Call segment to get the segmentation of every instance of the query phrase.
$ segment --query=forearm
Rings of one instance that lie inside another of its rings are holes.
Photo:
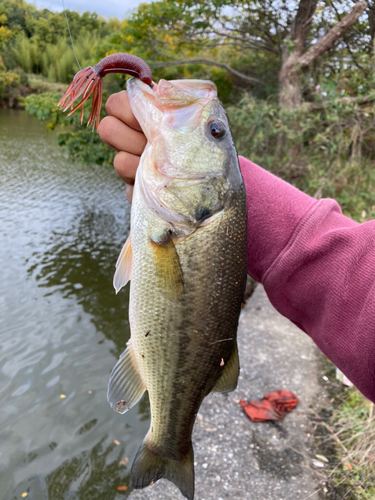
[[[311,336],[318,346],[370,400],[375,401],[375,300],[374,296],[375,268],[375,221],[359,224],[342,215],[338,205],[332,200],[314,200],[281,180],[244,159],[239,158],[247,192],[248,210],[248,272],[256,280],[262,282],[269,297],[275,308]]]

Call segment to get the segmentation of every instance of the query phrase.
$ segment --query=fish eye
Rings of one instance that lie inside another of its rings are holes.
[[[219,139],[223,137],[224,136],[226,131],[224,125],[221,121],[217,120],[214,120],[209,123],[209,129],[210,133],[215,139]]]

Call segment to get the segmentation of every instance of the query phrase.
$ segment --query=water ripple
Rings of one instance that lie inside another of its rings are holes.
[[[129,335],[127,311],[128,290],[116,296],[112,287],[114,265],[129,229],[129,208],[126,201],[123,184],[110,169],[69,164],[45,128],[23,112],[0,110],[0,258],[3,264],[0,285],[0,465],[1,500],[20,498],[21,493],[28,491],[31,498],[57,500],[92,498],[96,500],[112,499],[117,495],[116,481],[128,481],[128,471],[118,465],[119,457],[128,456],[130,461],[147,429],[149,414],[147,399],[125,416],[120,416],[111,410],[106,402],[106,388],[109,374]],[[118,447],[112,443],[116,439],[122,444]]]

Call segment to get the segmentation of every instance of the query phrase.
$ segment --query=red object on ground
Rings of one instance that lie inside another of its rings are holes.
[[[240,403],[248,417],[254,422],[278,421],[282,421],[286,413],[290,411],[297,406],[298,402],[297,396],[291,392],[285,391],[283,389],[266,394],[262,401],[254,401],[250,400],[247,404],[244,400],[240,400]]]

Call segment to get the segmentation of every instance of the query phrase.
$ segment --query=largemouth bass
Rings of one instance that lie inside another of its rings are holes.
[[[162,478],[172,481],[189,500],[194,498],[194,466],[192,442],[193,426],[202,401],[211,391],[228,392],[236,388],[239,371],[239,364],[236,335],[246,275],[246,218],[245,191],[226,115],[217,97],[216,87],[212,82],[196,80],[160,81],[155,91],[138,79],[132,78],[126,83],[131,107],[148,140],[136,175],[131,214],[131,233],[122,250],[117,263],[114,284],[117,291],[131,279],[129,315],[131,330],[131,339],[111,374],[107,399],[114,410],[123,413],[136,404],[147,389],[149,395],[151,411],[151,425],[132,465],[131,478],[134,488],[143,488]]]

